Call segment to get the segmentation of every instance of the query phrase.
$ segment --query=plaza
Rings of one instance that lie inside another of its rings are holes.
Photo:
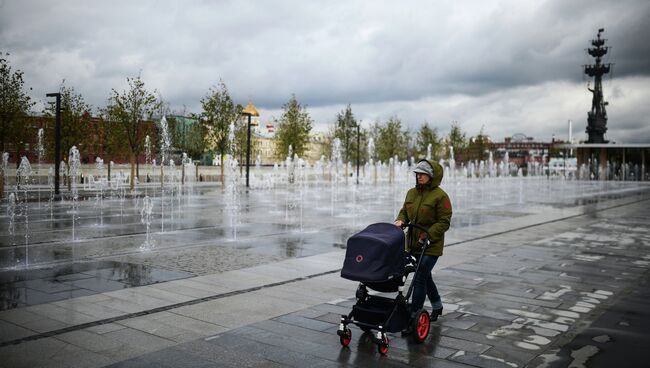
[[[412,343],[408,337],[391,333],[389,354],[381,357],[362,331],[353,327],[351,347],[342,349],[335,332],[341,315],[351,311],[356,283],[339,278],[347,238],[372,223],[393,221],[411,180],[345,182],[345,178],[329,182],[312,176],[310,180],[258,189],[230,191],[213,183],[194,183],[183,186],[144,185],[133,195],[120,196],[119,192],[108,190],[100,200],[92,189],[83,193],[78,201],[17,201],[12,223],[7,216],[2,216],[2,296],[0,358],[3,366],[137,367],[342,366],[497,367],[608,366],[624,353],[630,366],[642,366],[642,347],[648,343],[647,329],[648,231],[650,188],[644,182],[572,181],[556,177],[446,178],[442,184],[454,203],[454,215],[443,255],[433,274],[443,297],[444,315],[431,325],[431,336],[421,345]],[[147,196],[151,201],[149,217],[144,209]]]

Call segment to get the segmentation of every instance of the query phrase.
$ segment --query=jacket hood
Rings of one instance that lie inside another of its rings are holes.
[[[422,162],[426,162],[432,167],[433,171],[433,176],[429,184],[432,188],[438,187],[441,183],[444,174],[444,170],[440,164],[434,161],[426,160],[427,159],[423,159],[419,161],[418,162],[418,163]]]

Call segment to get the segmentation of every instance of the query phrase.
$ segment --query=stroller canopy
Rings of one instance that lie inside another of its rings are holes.
[[[394,224],[386,223],[377,223],[368,226],[360,232],[350,237],[347,242],[347,249],[343,267],[341,271],[341,277],[354,281],[373,283],[383,282],[391,280],[402,275],[405,267],[405,239],[404,232]]]

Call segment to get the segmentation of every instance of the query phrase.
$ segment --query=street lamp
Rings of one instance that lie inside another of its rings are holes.
[[[357,147],[356,168],[356,183],[358,186],[359,182],[359,176],[360,156],[360,126],[361,122],[360,121],[356,123],[357,133]]]
[[[55,167],[55,194],[59,196],[59,183],[60,161],[61,139],[61,93],[48,93],[45,97],[56,97],[55,129],[55,155],[54,159]]]
[[[259,113],[254,106],[250,100],[248,104],[242,111],[242,114],[248,116],[247,129],[247,140],[246,163],[246,187],[249,188],[249,175],[250,157],[251,135],[250,127],[251,127],[251,116],[259,117]]]

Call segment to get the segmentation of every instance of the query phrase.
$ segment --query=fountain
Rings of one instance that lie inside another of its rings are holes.
[[[149,135],[146,135],[145,138],[144,148],[145,150],[145,166],[151,166],[152,160],[151,143]],[[149,173],[147,173],[145,183],[147,183],[151,182],[152,178],[151,178]],[[145,185],[145,195],[149,194],[148,193],[148,185]]]
[[[454,148],[453,146],[449,146],[449,159],[450,177],[452,177],[452,179],[455,175],[455,170],[456,166],[454,154]]]
[[[335,138],[332,143],[332,147],[331,160],[333,166],[334,172],[330,174],[333,179],[333,183],[337,183],[341,181],[342,174],[341,171],[342,161],[341,142],[339,138]]]
[[[100,211],[100,226],[103,226],[103,211],[104,205],[103,201],[104,193],[104,181],[101,176],[104,169],[104,160],[97,156],[96,161],[96,170],[98,173],[98,177],[95,181],[95,185],[99,190],[97,194],[97,200],[99,205]]]
[[[28,159],[24,156],[23,156],[16,174],[16,194],[19,190],[21,185],[24,192],[22,214],[24,219],[25,239],[25,267],[29,266],[28,250],[29,248],[29,239],[30,233],[29,228],[28,205],[28,193],[29,179],[32,173],[32,169]]]
[[[13,246],[14,254],[0,247],[0,267],[13,267],[18,263],[40,268],[50,262],[73,262],[67,251],[61,251],[62,243],[69,243],[68,232],[72,230],[73,248],[84,259],[110,255],[114,252],[126,255],[153,248],[152,237],[156,239],[156,250],[163,252],[167,246],[181,247],[190,244],[221,244],[220,240],[248,247],[262,247],[253,243],[265,241],[255,237],[286,232],[297,237],[313,232],[336,231],[372,221],[384,221],[393,217],[404,199],[404,194],[413,184],[411,157],[403,161],[393,156],[386,162],[376,161],[374,141],[368,140],[368,160],[359,176],[359,187],[351,180],[343,180],[346,165],[350,169],[350,163],[342,161],[340,140],[332,142],[331,161],[322,157],[312,164],[292,152],[272,169],[263,167],[257,159],[252,189],[243,196],[238,161],[229,153],[224,166],[226,177],[223,190],[215,190],[213,182],[197,183],[192,164],[187,154],[177,164],[164,152],[163,187],[159,196],[156,189],[130,201],[125,196],[127,176],[120,165],[115,165],[110,178],[102,176],[104,161],[98,158],[86,177],[96,174],[90,185],[80,186],[81,167],[77,148],[70,150],[65,180],[71,184],[61,202],[53,200],[54,175],[51,168],[48,174],[50,225],[56,231],[42,230],[44,211],[38,212],[35,204],[28,208],[28,201],[36,201],[34,177],[29,178],[28,161],[24,160],[17,171],[17,183],[21,190],[15,191],[11,174],[12,196],[2,203],[8,215],[0,217],[0,226],[10,230],[3,245]],[[640,168],[612,161],[597,172],[599,176],[618,179],[620,184],[587,181],[592,178],[588,165],[598,167],[596,159],[578,168],[573,180],[548,178],[544,166],[531,162],[527,172],[511,164],[507,155],[496,165],[493,157],[456,165],[453,147],[449,147],[449,158],[441,161],[446,174],[442,184],[458,209],[454,216],[455,226],[468,226],[482,223],[500,215],[490,214],[483,218],[490,208],[512,207],[512,212],[529,208],[528,203],[535,203],[533,209],[573,203],[575,198],[614,192],[625,196],[642,188],[625,181],[640,176]],[[151,165],[156,165],[150,150],[145,143],[145,156]],[[61,221],[61,208],[72,214],[72,221]],[[103,213],[119,213],[111,223],[104,221]],[[97,223],[111,230],[99,233],[93,231]],[[82,222],[80,214],[85,218],[100,217],[95,223]],[[160,233],[152,235],[150,229],[160,225]],[[10,166],[5,153],[2,167]],[[16,251],[15,239],[19,239],[20,254]],[[25,250],[23,254],[22,238],[25,234]],[[160,217],[156,210],[160,199]],[[165,144],[160,151],[168,151]],[[83,200],[96,197],[96,201]],[[67,239],[57,237],[63,233]]]
[[[164,177],[163,166],[166,161],[169,154],[169,151],[171,147],[171,139],[169,134],[168,125],[167,121],[164,115],[159,122],[160,136],[161,137],[160,142],[161,148],[160,152],[161,158],[160,172],[161,178],[161,189],[164,189]]]
[[[289,145],[288,150],[288,154],[285,161],[286,162],[287,176],[287,182],[288,184],[292,184],[294,182],[295,178],[295,172],[293,156],[293,150],[292,145]]]
[[[377,183],[377,166],[375,162],[375,146],[374,139],[370,138],[368,141],[367,151],[368,155],[368,162],[367,164],[369,168],[372,172],[372,183],[376,185]]]
[[[55,175],[53,166],[48,169],[48,183],[49,193],[50,193],[48,201],[48,205],[50,212],[50,220],[53,221],[53,209],[54,193],[55,189],[54,186],[55,180],[54,182]]]
[[[224,193],[226,206],[225,207],[226,218],[229,219],[229,226],[232,232],[231,238],[232,242],[237,240],[237,225],[239,220],[238,217],[240,205],[240,195],[238,187],[239,183],[238,162],[233,154],[227,153],[224,161],[225,171],[225,189]],[[234,127],[234,123],[231,123],[229,129],[229,135],[228,140],[230,143],[230,152],[235,152]]]
[[[44,132],[42,128],[39,128],[37,135],[38,140],[37,143],[37,152],[38,164],[36,174],[36,186],[40,185],[40,172],[42,163],[42,159],[45,153],[44,146]],[[40,210],[40,189],[37,189],[38,207]]]
[[[14,242],[13,237],[15,233],[15,227],[16,205],[16,200],[15,195],[14,193],[10,193],[8,199],[7,212],[7,216],[9,220],[9,224],[8,229],[9,233],[12,237],[12,244],[16,244]]]
[[[153,209],[153,202],[149,196],[145,196],[142,202],[142,207],[140,211],[141,219],[141,223],[146,225],[146,235],[145,240],[140,246],[140,251],[146,251],[150,250],[154,248],[154,243],[151,239],[150,229]]]
[[[78,178],[80,174],[80,155],[78,150],[76,146],[73,146],[69,152],[69,159],[68,157],[69,167],[68,169],[69,175],[68,181],[69,180],[71,188],[71,199],[72,207],[71,211],[72,217],[72,239],[73,243],[76,240],[75,235],[75,227],[78,210],[78,204],[79,194],[77,182]]]

